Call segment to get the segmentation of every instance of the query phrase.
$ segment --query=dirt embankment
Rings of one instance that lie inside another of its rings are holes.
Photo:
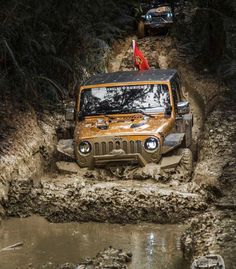
[[[192,220],[189,228],[183,236],[182,241],[183,249],[186,254],[192,254],[194,257],[209,253],[218,253],[222,255],[226,264],[226,268],[232,269],[236,268],[236,259],[235,255],[236,251],[236,215],[235,211],[236,207],[236,169],[236,156],[235,152],[236,140],[236,115],[235,96],[230,99],[225,99],[214,111],[209,117],[205,125],[205,130],[201,145],[201,149],[199,157],[199,161],[195,170],[194,179],[198,184],[209,190],[212,194],[211,198],[212,206],[206,213]]]
[[[0,216],[4,214],[4,211],[1,205],[8,200],[9,183],[15,180],[29,179],[32,177],[42,175],[49,163],[52,163],[54,156],[55,147],[57,139],[56,130],[61,120],[60,116],[50,115],[46,113],[37,115],[33,109],[29,109],[26,111],[15,109],[6,106],[4,114],[4,107],[1,111],[4,116],[0,126],[1,133],[0,150],[0,209]]]

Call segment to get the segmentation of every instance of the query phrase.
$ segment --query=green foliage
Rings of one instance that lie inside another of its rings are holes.
[[[110,0],[69,0],[65,1],[57,0],[42,0],[38,1],[24,0],[13,0],[3,1],[0,1],[0,85],[1,96],[30,101],[36,104],[50,103],[54,103],[73,94],[79,83],[88,75],[96,72],[100,72],[104,71],[112,42],[117,39],[123,37],[126,33],[132,29],[134,19],[131,15],[132,11],[132,1],[118,0],[120,1]]]
[[[176,26],[175,31],[177,39],[180,41],[180,46],[186,58],[198,64],[201,69],[204,65],[214,72],[219,72],[220,76],[225,79],[234,75],[236,75],[235,63],[236,59],[236,41],[235,37],[236,27],[236,2],[228,0],[224,1],[216,0],[197,0],[193,2],[189,1],[185,1],[185,8],[182,20],[178,20]]]

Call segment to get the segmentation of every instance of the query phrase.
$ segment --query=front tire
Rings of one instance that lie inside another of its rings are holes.
[[[182,176],[182,181],[189,181],[193,172],[193,156],[192,151],[188,148],[181,148],[177,150],[177,155],[181,155],[182,157],[182,158],[179,164],[178,169],[180,173]]]
[[[181,158],[180,164],[183,167],[187,170],[188,170],[190,174],[193,172],[193,156],[192,151],[188,148],[180,148],[178,151],[178,155],[182,155],[182,160]]]

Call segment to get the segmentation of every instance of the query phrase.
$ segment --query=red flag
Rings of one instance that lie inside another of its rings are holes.
[[[147,59],[145,58],[143,54],[139,49],[135,40],[133,40],[133,44],[134,60],[134,64],[136,68],[137,66],[138,70],[146,70],[150,69]]]

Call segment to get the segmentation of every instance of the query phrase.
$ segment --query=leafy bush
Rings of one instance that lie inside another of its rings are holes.
[[[224,1],[216,0],[207,0],[209,1],[201,0],[189,1],[185,0],[185,8],[183,16],[177,22],[175,29],[176,38],[180,41],[180,46],[186,58],[190,61],[197,63],[199,67],[205,66],[214,72],[218,72],[225,80],[230,76],[236,75],[235,63],[236,59],[236,41],[235,37],[236,27],[236,2],[228,0]]]
[[[88,75],[96,72],[100,72],[104,71],[112,42],[117,39],[123,37],[128,31],[132,29],[132,24],[134,20],[131,15],[132,11],[132,1],[118,0],[120,1],[110,0],[69,0],[65,1],[57,0],[42,0],[38,1],[26,0],[10,0],[6,1],[0,1],[0,77],[1,97],[30,102],[39,105],[47,103],[56,103],[60,100],[72,95],[80,82]]]

